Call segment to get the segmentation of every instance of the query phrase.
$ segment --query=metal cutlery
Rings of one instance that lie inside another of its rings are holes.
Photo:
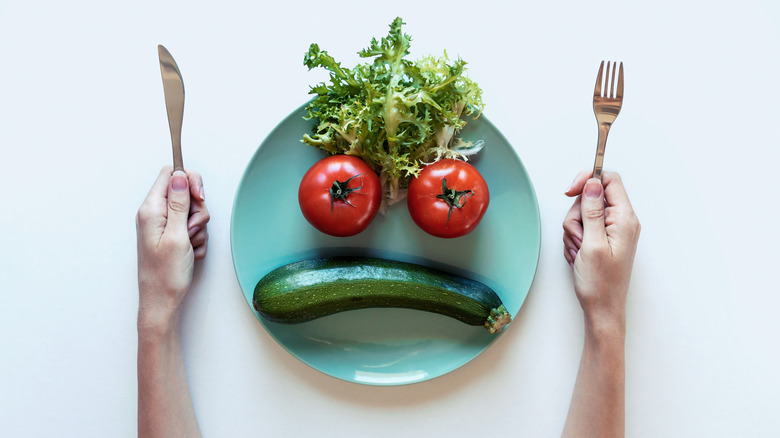
[[[623,96],[624,79],[622,62],[620,63],[617,78],[617,87],[615,87],[615,80],[617,63],[607,62],[606,71],[606,75],[604,75],[604,62],[602,60],[598,73],[594,91],[593,104],[594,111],[598,124],[598,139],[597,152],[593,172],[593,177],[601,180],[604,155],[607,138],[611,126],[622,108]]]
[[[179,170],[183,170],[183,163],[181,147],[181,132],[183,119],[184,101],[184,89],[182,77],[179,69],[174,59],[164,46],[158,44],[158,52],[163,84],[167,113],[171,135],[173,151],[174,171]]]

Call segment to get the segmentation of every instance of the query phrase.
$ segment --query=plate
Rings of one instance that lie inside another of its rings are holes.
[[[327,236],[314,229],[302,216],[297,201],[298,184],[306,170],[324,155],[318,149],[301,143],[302,135],[311,131],[312,122],[304,120],[304,104],[277,125],[262,143],[247,166],[237,191],[231,219],[231,245],[235,270],[244,296],[251,310],[270,335],[291,354],[308,365],[332,377],[361,384],[389,386],[421,382],[446,374],[471,361],[492,344],[501,335],[491,335],[484,328],[469,326],[446,316],[409,309],[367,309],[340,313],[297,325],[285,325],[267,321],[252,308],[253,287],[267,273],[278,266],[308,258],[337,255],[361,255],[381,257],[429,265],[481,281],[496,291],[513,317],[518,313],[532,284],[538,262],[540,245],[540,219],[536,195],[526,170],[512,147],[494,125],[483,115],[467,124],[459,135],[466,140],[485,140],[485,147],[471,163],[480,170],[490,188],[491,202],[480,225],[470,234],[456,239],[435,238],[421,231],[411,220],[404,201],[391,206],[385,216],[378,216],[366,230],[357,236],[342,238]]]

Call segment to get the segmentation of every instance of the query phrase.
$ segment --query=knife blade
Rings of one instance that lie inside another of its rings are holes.
[[[183,119],[184,101],[185,95],[182,77],[178,66],[168,50],[163,45],[158,45],[158,52],[163,84],[165,100],[171,136],[173,152],[174,171],[179,170],[183,170],[183,163],[181,147],[181,132]]]

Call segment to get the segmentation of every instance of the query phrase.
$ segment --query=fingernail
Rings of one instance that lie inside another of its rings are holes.
[[[573,187],[577,179],[576,176],[575,178],[571,183],[564,193],[569,193]]]
[[[589,198],[598,198],[602,197],[603,188],[600,182],[596,179],[592,178],[592,179],[588,180],[586,184],[583,192],[583,196]]]
[[[573,259],[576,258],[577,254],[577,252],[575,250],[571,249],[569,249],[569,252]]]
[[[189,237],[191,237],[195,235],[200,229],[200,227],[196,226],[189,230]]]
[[[204,188],[202,184],[200,184],[199,189],[199,196],[202,201],[205,201],[205,193]]]
[[[187,179],[186,174],[182,171],[177,171],[173,173],[171,184],[172,191],[178,192],[187,191]]]

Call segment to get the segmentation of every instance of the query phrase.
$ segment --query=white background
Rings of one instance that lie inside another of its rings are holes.
[[[197,415],[205,436],[356,437],[503,435],[529,437],[558,436],[564,421],[582,347],[582,317],[562,251],[560,224],[571,203],[563,194],[577,171],[592,166],[597,132],[590,100],[598,64],[602,59],[623,60],[626,70],[625,105],[610,134],[605,167],[621,173],[643,226],[628,303],[626,435],[633,437],[777,437],[777,413],[780,409],[780,299],[778,295],[778,149],[780,137],[780,7],[770,1],[536,2],[338,2],[185,2],[1,1],[0,8],[0,433],[4,436],[134,436],[136,432],[136,261],[134,215],[161,166],[170,162],[169,138],[156,47],[161,42],[173,53],[183,73],[187,94],[183,137],[185,165],[203,174],[211,214],[209,256],[201,266],[183,313],[184,351]],[[483,86],[487,115],[515,146],[536,187],[543,222],[541,258],[535,284],[510,330],[476,360],[443,377],[411,386],[380,388],[341,382],[299,363],[270,338],[247,307],[233,272],[229,240],[230,209],[240,176],[259,143],[281,119],[307,99],[308,86],[326,78],[324,71],[307,71],[301,60],[313,41],[350,67],[372,36],[385,36],[389,22],[400,14],[413,38],[412,57],[446,51],[469,62],[469,76]]]

